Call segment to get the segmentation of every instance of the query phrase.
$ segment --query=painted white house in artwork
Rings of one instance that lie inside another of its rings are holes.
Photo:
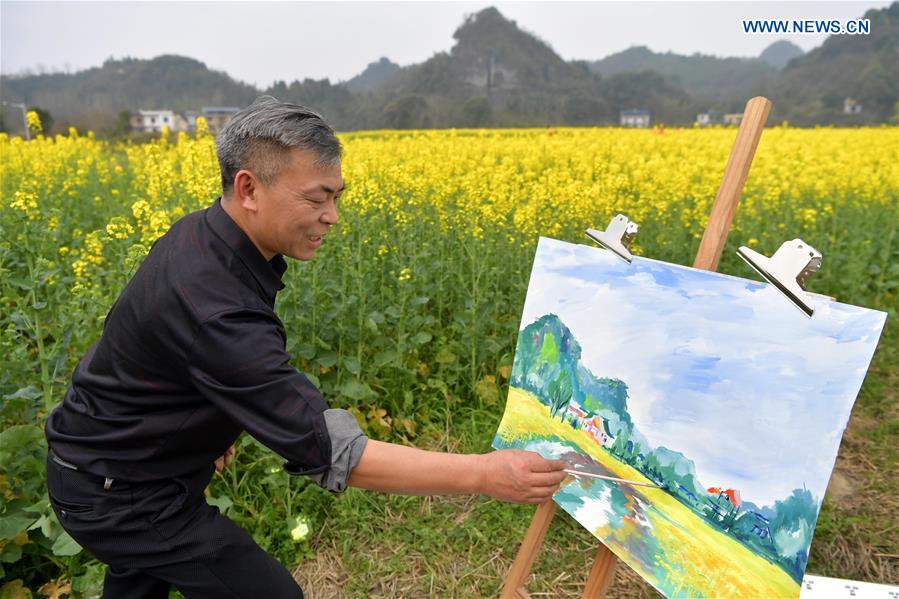
[[[613,444],[615,439],[609,428],[608,420],[599,416],[595,416],[582,422],[581,428],[589,432],[602,447],[610,448]]]
[[[566,414],[569,418],[576,418],[579,423],[586,417],[586,413],[582,410],[578,404],[574,402],[570,402],[567,407]]]
[[[611,433],[608,420],[600,416],[596,415],[589,418],[582,408],[576,402],[570,402],[566,410],[566,417],[576,422],[579,428],[586,431],[592,435],[601,446],[610,448],[614,442],[615,438]]]

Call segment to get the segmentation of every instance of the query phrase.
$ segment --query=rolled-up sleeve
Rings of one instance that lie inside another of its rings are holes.
[[[354,416],[346,410],[338,409],[328,409],[324,414],[331,443],[331,464],[328,469],[320,473],[311,474],[308,476],[322,487],[333,492],[343,492],[346,488],[349,475],[353,468],[358,464],[367,443],[367,438],[362,431]],[[293,475],[291,464],[286,464],[284,469]]]
[[[345,489],[346,478],[364,444],[358,437],[361,432],[350,431],[346,419],[339,416],[329,416],[330,410],[316,387],[289,363],[289,355],[285,349],[285,335],[279,321],[264,312],[251,309],[241,309],[216,314],[200,324],[188,361],[189,375],[198,391],[256,439],[286,459],[285,469],[294,474],[314,476],[321,485],[334,490]],[[333,420],[336,435],[328,430]]]

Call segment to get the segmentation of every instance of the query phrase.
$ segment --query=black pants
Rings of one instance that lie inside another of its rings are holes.
[[[62,526],[82,547],[108,566],[103,595],[105,599],[166,599],[172,585],[189,598],[303,599],[303,592],[286,569],[256,544],[247,532],[222,515],[217,508],[206,503],[203,492],[215,468],[191,476],[150,483],[130,483],[115,479],[105,491],[103,478],[68,467],[50,452],[47,461],[47,477],[50,500]]]

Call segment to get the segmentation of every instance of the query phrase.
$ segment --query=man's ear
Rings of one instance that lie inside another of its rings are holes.
[[[237,200],[237,204],[245,209],[254,213],[258,211],[258,200],[257,195],[259,188],[259,183],[255,176],[251,171],[245,170],[240,170],[235,176],[233,188],[233,198]]]

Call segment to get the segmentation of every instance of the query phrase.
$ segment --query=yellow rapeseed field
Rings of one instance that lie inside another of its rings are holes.
[[[532,247],[538,235],[577,237],[586,226],[603,227],[614,213],[622,212],[642,226],[635,247],[651,257],[687,262],[704,226],[736,132],[732,129],[635,129],[387,131],[345,134],[344,174],[350,188],[343,202],[346,229],[365,227],[365,242],[385,253],[399,235],[416,237],[432,225],[459,238],[483,239],[485,234],[511,244]],[[25,246],[26,231],[35,228],[53,235],[56,252],[37,255],[62,266],[58,280],[73,274],[75,283],[90,287],[115,246],[126,253],[138,243],[143,251],[178,217],[209,204],[220,191],[213,139],[203,125],[195,138],[182,133],[142,145],[111,144],[71,130],[69,136],[42,137],[27,143],[20,138],[0,137],[3,225],[9,241]],[[771,252],[785,239],[800,236],[823,252],[826,265],[870,258],[889,241],[892,226],[883,218],[899,216],[899,128],[805,130],[775,127],[764,132],[732,233],[738,242]],[[858,290],[831,289],[841,295]]]

